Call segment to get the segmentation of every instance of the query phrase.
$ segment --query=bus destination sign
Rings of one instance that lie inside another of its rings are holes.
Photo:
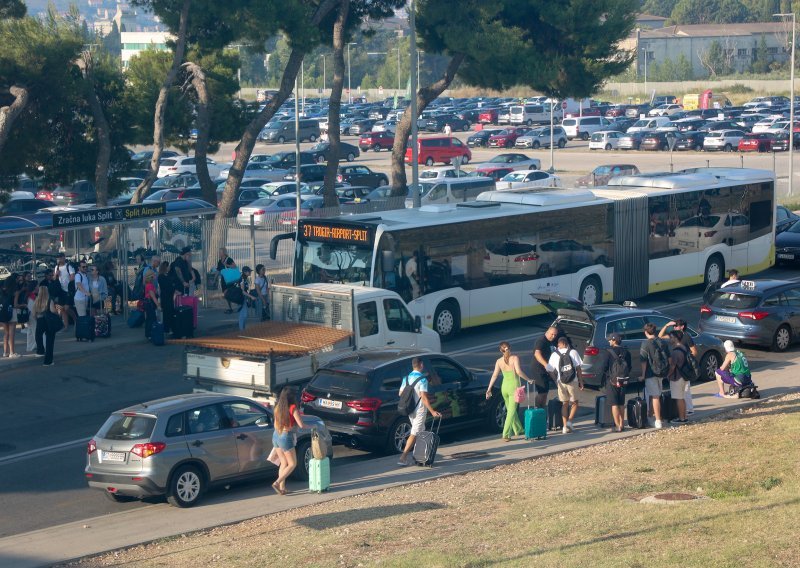
[[[59,228],[86,225],[95,225],[110,224],[127,221],[142,220],[166,215],[166,203],[162,202],[99,208],[95,208],[53,213],[52,223],[54,228]]]
[[[329,225],[310,222],[303,223],[303,238],[318,241],[339,242],[343,243],[364,244],[369,244],[371,241],[370,232],[367,228],[357,227],[347,227],[335,225]]]

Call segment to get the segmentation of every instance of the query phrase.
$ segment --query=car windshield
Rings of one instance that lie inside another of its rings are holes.
[[[270,198],[260,198],[250,203],[250,207],[266,207],[271,205],[276,202],[276,199]]]
[[[141,151],[143,152],[138,152],[132,155],[131,158],[132,161],[138,161],[146,159],[152,157],[152,151]]]
[[[311,147],[312,152],[313,151],[321,151],[325,150],[329,146],[329,142],[320,141]]]
[[[152,416],[126,413],[121,414],[114,414],[108,418],[98,434],[99,438],[110,440],[132,440],[147,439],[151,437],[156,422],[156,418]]]
[[[611,166],[598,166],[592,173],[596,175],[603,175],[611,173]]]
[[[602,141],[604,137],[604,134],[600,133],[594,133],[593,135],[592,133],[591,140],[594,141]]]
[[[419,177],[423,179],[430,179],[439,177],[439,171],[427,170],[420,173]]]
[[[796,233],[800,233],[800,221],[796,221],[790,228],[785,231],[787,232]]]
[[[512,172],[503,177],[500,181],[515,182],[519,182],[524,181],[527,174],[527,172]]]
[[[681,223],[679,227],[697,227],[710,228],[715,226],[719,222],[720,218],[719,216],[697,216],[688,219]]]
[[[430,182],[428,183],[419,183],[420,191],[420,196],[425,197],[431,190],[435,184]],[[414,191],[413,186],[409,186],[407,197],[412,199],[414,196]]]
[[[711,304],[712,307],[737,310],[740,309],[750,309],[755,307],[758,303],[760,298],[754,295],[730,292],[719,290],[712,295]]]
[[[309,386],[315,388],[323,390],[345,393],[355,395],[360,395],[366,392],[369,382],[368,376],[357,374],[323,370],[319,370],[313,378]]]

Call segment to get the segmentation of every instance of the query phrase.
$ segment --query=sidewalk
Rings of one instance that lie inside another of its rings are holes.
[[[648,433],[659,435],[655,429],[627,430],[620,434],[611,434],[608,428],[599,429],[593,425],[593,417],[577,420],[575,434],[549,433],[545,441],[528,441],[518,439],[503,445],[496,435],[440,447],[435,468],[412,467],[398,468],[396,455],[373,459],[334,461],[331,491],[323,494],[308,493],[299,482],[290,482],[291,498],[274,495],[267,483],[241,487],[232,492],[221,490],[210,493],[197,508],[179,509],[163,504],[69,523],[0,539],[0,564],[21,568],[48,565],[163,538],[236,522],[316,503],[407,484],[494,467]],[[764,399],[800,389],[800,377],[794,368],[794,361],[760,366],[756,381]],[[693,388],[696,412],[692,418],[692,422],[732,409],[748,406],[759,401],[714,398],[716,383],[705,383]]]
[[[74,334],[74,325],[67,331],[56,335],[55,344],[54,361],[57,366],[65,360],[127,345],[145,344],[144,326],[132,329],[127,326],[126,319],[120,315],[111,315],[112,327],[111,338],[96,338],[94,342],[76,341]],[[238,328],[238,313],[225,314],[223,308],[206,308],[200,307],[198,315],[198,327],[195,331],[195,336],[206,336],[233,330]],[[15,351],[23,356],[18,358],[0,358],[0,372],[25,366],[42,365],[43,359],[26,350],[27,335],[17,328],[15,336]],[[251,315],[248,320],[249,325],[257,323],[255,316]]]

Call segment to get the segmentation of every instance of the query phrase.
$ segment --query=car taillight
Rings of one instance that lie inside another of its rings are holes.
[[[530,254],[522,255],[515,257],[514,262],[529,262],[536,261],[539,259],[538,254],[532,253],[528,253]]]
[[[702,314],[710,314],[712,313],[712,309],[708,306],[707,305],[703,305],[702,307],[701,305],[700,312]]]
[[[161,452],[166,448],[166,444],[162,442],[152,442],[154,443],[137,444],[132,447],[131,452],[132,453],[142,458],[146,458]]]
[[[600,350],[596,347],[595,347],[590,346],[585,348],[584,353],[585,356],[595,356],[599,355]]]
[[[308,403],[312,402],[317,399],[317,397],[309,393],[305,390],[303,390],[301,394],[301,402],[304,403]]]
[[[69,197],[71,198],[78,197],[78,194],[73,192],[71,192],[69,193],[62,194],[65,196],[63,197]]]
[[[765,318],[769,316],[769,312],[755,310],[757,311],[749,311],[739,312],[737,316],[741,319],[751,319],[757,321]]]
[[[366,398],[347,402],[347,406],[357,411],[363,412],[367,411],[368,412],[375,411],[379,408],[382,403],[381,399],[377,398]]]
[[[707,238],[712,237],[718,232],[716,231],[708,231],[703,233],[702,232],[702,236]]]
[[[96,442],[93,439],[88,442],[87,447],[87,454],[91,455],[93,453],[97,450]]]
[[[266,214],[266,210],[260,209],[252,212],[253,215],[262,215]]]
[[[171,166],[173,167],[168,167],[167,170],[171,171],[175,171],[177,170],[177,166]]]

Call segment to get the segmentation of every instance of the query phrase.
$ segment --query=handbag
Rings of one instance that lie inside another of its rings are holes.
[[[64,326],[62,318],[58,315],[48,310],[45,314],[45,325],[47,332],[55,334],[62,330]]]
[[[515,390],[514,397],[515,402],[520,403],[524,402],[526,399],[526,391],[525,387],[520,384]],[[517,377],[517,378],[519,382],[519,377]]]
[[[312,454],[315,459],[321,460],[327,457],[327,449],[316,428],[312,429],[311,444]]]
[[[275,448],[273,447],[270,453],[267,458],[267,460],[275,465],[275,466],[280,467],[281,463],[281,461],[279,457]]]
[[[17,316],[17,323],[28,323],[30,318],[30,312],[27,307],[23,307],[18,309]]]

